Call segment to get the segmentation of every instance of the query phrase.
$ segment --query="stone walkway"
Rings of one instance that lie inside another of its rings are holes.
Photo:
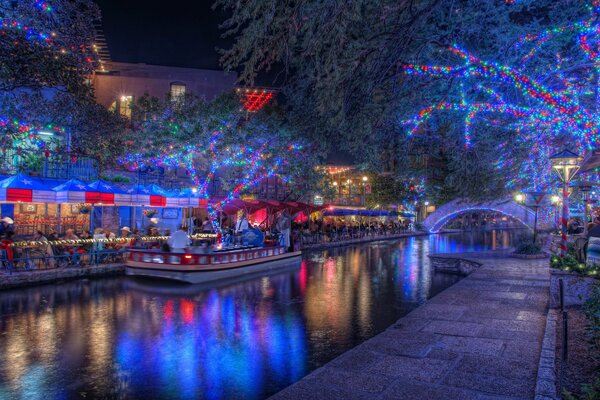
[[[277,400],[290,399],[399,399],[432,400],[436,399],[487,400],[534,399],[538,364],[544,332],[548,299],[549,275],[547,259],[537,260],[521,260],[506,258],[484,258],[480,255],[466,256],[483,263],[482,267],[407,315],[385,331],[344,354],[272,397]]]

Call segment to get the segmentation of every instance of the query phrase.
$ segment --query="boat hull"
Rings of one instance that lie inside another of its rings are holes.
[[[164,279],[194,284],[212,282],[235,279],[242,279],[271,272],[280,269],[285,269],[291,265],[296,264],[300,260],[301,252],[297,251],[273,256],[218,265],[165,265],[143,262],[128,260],[126,268],[126,274],[130,276],[135,276],[159,279]]]

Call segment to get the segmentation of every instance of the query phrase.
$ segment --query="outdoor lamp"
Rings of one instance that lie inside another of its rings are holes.
[[[551,202],[554,204],[556,204],[560,202],[560,197],[556,195],[553,195],[551,198]]]
[[[333,184],[333,186],[338,186],[338,182],[336,181],[334,181]]]
[[[429,201],[425,201],[424,204],[425,206],[429,206],[430,202],[429,204]]]
[[[524,193],[529,197],[530,197],[534,204],[530,204],[529,206],[534,208],[535,212],[534,226],[533,233],[533,243],[536,243],[537,235],[538,210],[542,201],[547,194],[546,192],[532,190],[524,191]]]
[[[524,200],[524,195],[520,193],[519,193],[515,195],[515,199],[518,203],[522,203]]]
[[[583,160],[583,158],[567,149],[565,149],[560,152],[550,157],[549,158],[552,164],[553,170],[558,176],[561,181],[565,183],[569,183],[574,177],[580,169],[579,163]]]
[[[363,176],[362,178],[363,182],[367,182],[368,181],[368,177],[367,176]]]
[[[552,164],[553,169],[563,184],[563,198],[562,207],[561,230],[561,257],[565,256],[567,252],[567,231],[568,215],[569,211],[568,206],[568,199],[569,195],[568,184],[572,180],[579,170],[579,164],[583,158],[567,149],[565,149],[560,152],[550,157],[549,158]]]

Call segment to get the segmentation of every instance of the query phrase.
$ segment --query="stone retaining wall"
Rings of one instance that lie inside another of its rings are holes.
[[[471,273],[482,265],[481,263],[465,259],[454,257],[450,258],[446,256],[429,255],[430,260],[432,265],[437,271],[441,271],[461,274],[466,275]]]
[[[561,278],[563,281],[565,307],[576,305],[582,305],[591,293],[592,287],[600,282],[600,281],[594,278],[583,276],[573,272],[569,272],[556,269],[551,269],[550,292],[550,308],[556,308],[560,307],[560,295],[559,282]]]
[[[423,232],[411,232],[409,233],[402,233],[393,235],[385,236],[365,237],[357,239],[353,239],[341,241],[331,242],[327,242],[315,244],[303,244],[301,250],[305,251],[318,250],[335,247],[341,247],[355,244],[359,244],[378,241],[382,241],[399,239],[408,237],[423,236],[427,236],[431,233]]]
[[[0,275],[0,289],[6,289],[43,284],[52,282],[85,278],[90,277],[94,277],[116,275],[123,275],[126,267],[122,264],[109,264],[103,265],[87,267],[71,268],[60,268],[48,270],[42,270],[19,272],[10,275],[6,274]]]

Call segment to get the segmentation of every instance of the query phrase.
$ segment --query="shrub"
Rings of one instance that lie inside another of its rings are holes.
[[[527,255],[538,254],[541,252],[541,248],[539,244],[531,242],[521,242],[517,244],[515,252],[517,254],[523,254]]]
[[[541,247],[539,243],[533,241],[533,236],[530,234],[522,234],[517,237],[515,242],[516,246],[515,253],[518,254],[532,255],[533,254],[541,254]]]
[[[594,287],[590,296],[583,305],[582,310],[590,322],[587,327],[587,331],[591,344],[597,352],[600,352],[600,284],[596,284]]]
[[[581,263],[571,254],[567,253],[564,257],[560,257],[555,255],[550,258],[550,264],[551,268],[558,269],[565,271],[571,271],[575,272],[579,274],[592,276],[600,279],[600,265],[595,264],[593,265],[586,265],[585,263]]]

